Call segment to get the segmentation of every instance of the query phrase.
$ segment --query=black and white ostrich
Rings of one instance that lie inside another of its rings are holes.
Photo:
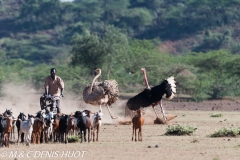
[[[165,97],[169,100],[173,98],[175,93],[176,93],[176,87],[174,77],[172,76],[162,81],[159,85],[152,87],[149,86],[146,74],[146,69],[144,68],[140,69],[142,70],[144,76],[144,80],[146,85],[146,87],[142,92],[135,96],[131,98],[127,101],[126,106],[131,110],[138,110],[138,109],[147,107],[152,106],[157,117],[158,119],[157,111],[156,113],[155,107],[158,103],[159,104],[163,115],[164,120],[166,121],[166,116],[164,110],[162,106],[162,98],[165,94],[167,96]]]

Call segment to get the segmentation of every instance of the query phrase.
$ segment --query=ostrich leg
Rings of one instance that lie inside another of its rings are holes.
[[[163,117],[166,122],[167,118],[165,114],[164,110],[162,106],[162,100],[160,100],[159,103],[163,116]]]
[[[112,119],[117,119],[119,117],[113,116],[112,116],[109,106],[106,104],[106,106]]]
[[[155,106],[152,106],[153,109],[155,113],[157,118],[158,118],[157,111],[156,113]]]

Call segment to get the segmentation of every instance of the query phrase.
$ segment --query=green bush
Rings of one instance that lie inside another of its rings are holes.
[[[79,142],[80,140],[79,136],[73,135],[72,136],[68,136],[68,142],[71,143]]]
[[[209,135],[209,137],[237,137],[235,136],[239,135],[240,131],[240,128],[236,128],[232,127],[229,129],[228,129],[224,127],[224,128],[221,129]]]
[[[221,117],[224,116],[220,113],[212,113],[211,112],[210,117]]]
[[[197,130],[198,129],[194,127],[187,124],[182,124],[184,125],[177,124],[179,125],[174,125],[170,126],[170,124],[167,128],[167,133],[166,131],[165,135],[192,135],[193,132]]]

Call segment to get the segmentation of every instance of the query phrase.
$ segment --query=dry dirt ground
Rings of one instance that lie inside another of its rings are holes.
[[[240,105],[237,100],[233,101],[227,100],[209,101],[200,103],[186,102],[171,102],[164,99],[163,105],[167,114],[177,115],[177,117],[169,122],[165,125],[152,124],[155,117],[152,108],[147,108],[144,116],[145,120],[145,124],[143,127],[143,142],[132,142],[132,125],[120,125],[118,121],[126,121],[131,119],[124,117],[124,107],[126,100],[119,99],[110,110],[120,118],[112,120],[109,115],[107,109],[103,107],[104,116],[102,120],[103,124],[100,129],[99,138],[99,142],[83,143],[72,143],[66,144],[52,143],[36,145],[32,145],[28,147],[23,143],[18,147],[14,139],[9,148],[0,148],[0,159],[72,159],[70,160],[79,159],[97,159],[134,160],[143,160],[147,159],[156,160],[162,159],[173,160],[193,160],[228,160],[240,159],[240,139],[232,137],[210,138],[206,136],[224,127],[240,127],[239,119],[240,115],[239,111]],[[9,85],[4,88],[5,92],[4,96],[0,102],[0,106],[1,112],[11,108],[16,117],[20,111],[26,113],[35,114],[39,109],[39,98],[41,94],[35,91],[25,87],[18,87]],[[89,109],[94,112],[98,111],[98,107],[94,107],[85,104],[77,97],[73,98],[66,94],[62,101],[62,107],[63,113],[69,114],[78,110]],[[188,124],[197,128],[197,131],[191,136],[165,136],[167,125]],[[221,113],[223,117],[210,117],[210,113]],[[158,106],[158,113],[161,113]]]

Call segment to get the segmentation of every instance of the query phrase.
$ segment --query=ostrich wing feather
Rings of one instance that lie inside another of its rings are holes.
[[[89,94],[89,91],[88,91],[90,87],[90,85],[88,85],[88,86],[84,88],[83,93],[83,99],[85,103],[96,105],[99,105],[99,100],[103,98],[104,98],[105,92],[103,86],[102,88],[102,83],[98,82],[95,82],[93,85],[92,92],[91,90]]]
[[[149,89],[145,89],[145,90],[141,92],[137,95],[133,97],[128,100],[126,106],[131,110],[137,110],[141,108],[141,107],[145,108],[143,107],[147,107],[151,105],[151,96],[150,91]]]
[[[84,102],[90,104],[95,105],[99,105],[99,104],[101,100],[101,99],[105,99],[105,96],[108,96],[108,101],[106,102],[101,102],[102,103],[106,103],[109,105],[110,105],[117,101],[119,95],[118,84],[115,80],[106,80],[103,82],[95,82],[93,85],[92,91],[89,92],[90,85],[87,86],[83,91],[83,98]]]
[[[105,80],[103,83],[103,87],[106,95],[107,95],[109,100],[108,101],[107,103],[109,106],[117,101],[119,94],[118,83],[114,80]]]
[[[170,90],[172,91],[172,95],[167,99],[172,99],[173,98],[175,93],[176,93],[176,84],[174,83],[176,83],[173,76],[172,76],[167,79],[167,80],[170,86]]]

